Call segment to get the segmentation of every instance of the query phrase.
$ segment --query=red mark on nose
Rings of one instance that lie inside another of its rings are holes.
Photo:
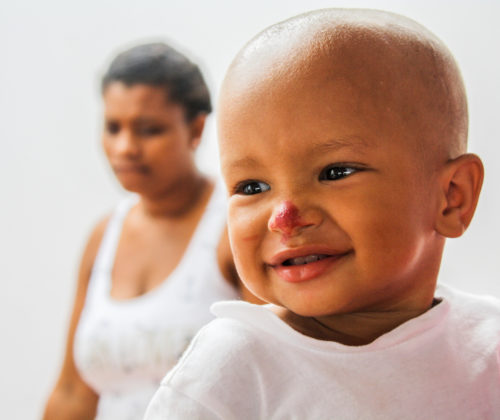
[[[295,229],[302,226],[307,225],[301,219],[299,215],[299,210],[292,202],[288,201],[284,201],[275,212],[272,217],[269,223],[269,229],[272,231],[278,231],[282,232],[283,236],[283,240],[287,240],[292,234]]]

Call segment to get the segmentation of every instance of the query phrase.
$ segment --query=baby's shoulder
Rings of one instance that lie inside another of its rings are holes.
[[[453,311],[455,313],[459,316],[466,317],[473,321],[492,320],[500,320],[500,299],[493,296],[487,295],[474,294],[462,291],[446,286],[440,285],[438,289],[438,295],[442,295],[449,301]]]
[[[268,356],[273,353],[270,337],[264,337],[252,326],[238,319],[224,317],[213,320],[199,331],[175,367],[163,380],[157,399],[170,399],[162,395],[174,392],[220,415],[221,418],[239,418],[235,413],[241,412],[250,413],[257,409],[256,414],[253,418],[258,418],[259,407],[253,405],[252,400],[247,397],[247,389],[259,389],[261,385],[262,370],[266,370]]]
[[[164,380],[166,382],[179,384],[182,378],[198,377],[202,376],[209,381],[213,378],[219,377],[222,372],[230,372],[255,369],[260,365],[256,362],[264,353],[269,352],[268,348],[273,346],[273,341],[271,336],[266,337],[267,334],[253,325],[238,317],[222,316],[215,319],[203,327],[196,335],[176,366]],[[241,302],[244,311],[246,305]],[[258,316],[259,310],[256,310]]]
[[[448,329],[455,332],[464,340],[464,345],[473,347],[485,345],[495,351],[500,344],[500,299],[492,296],[484,295],[476,295],[446,287],[441,287],[438,290],[448,302],[450,309],[448,325]]]
[[[218,355],[223,359],[231,353],[237,353],[258,346],[259,341],[259,334],[251,326],[240,320],[229,318],[216,318],[200,330],[190,346],[188,353],[198,356],[198,354],[213,353],[212,360],[216,360]]]

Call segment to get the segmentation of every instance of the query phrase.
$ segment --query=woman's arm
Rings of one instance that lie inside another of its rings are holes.
[[[234,262],[232,251],[230,247],[227,226],[226,226],[219,242],[217,250],[217,257],[220,270],[226,280],[236,288],[239,292],[241,299],[252,303],[261,304],[266,302],[261,300],[250,292],[243,283],[237,273]]]
[[[73,357],[73,345],[75,333],[85,301],[91,271],[108,219],[107,218],[96,225],[92,232],[84,251],[79,270],[76,295],[68,332],[64,359],[60,375],[54,388],[50,395],[46,404],[43,420],[60,420],[95,419],[98,396],[81,378],[76,368]]]

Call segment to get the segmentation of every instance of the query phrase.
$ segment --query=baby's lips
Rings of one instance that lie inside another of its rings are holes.
[[[339,250],[330,248],[323,245],[311,245],[307,246],[303,246],[296,248],[291,248],[282,250],[273,255],[268,261],[268,265],[273,266],[277,266],[282,265],[286,261],[293,258],[304,257],[315,255],[323,255],[328,257],[346,254],[351,251]]]

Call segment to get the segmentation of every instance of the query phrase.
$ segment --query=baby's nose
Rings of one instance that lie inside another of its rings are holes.
[[[291,236],[297,229],[310,225],[307,221],[302,219],[299,213],[299,209],[290,201],[284,201],[275,208],[268,223],[268,230],[275,232],[280,232],[287,236]]]

